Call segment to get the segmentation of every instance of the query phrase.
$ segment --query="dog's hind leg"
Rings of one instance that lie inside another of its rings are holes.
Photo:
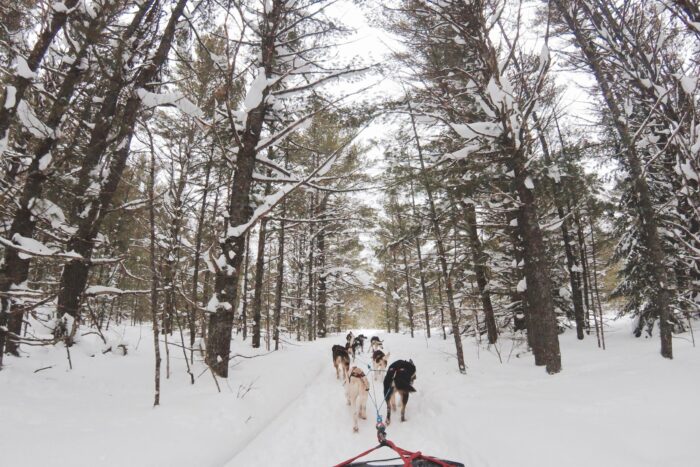
[[[402,391],[400,392],[402,400],[401,416],[401,420],[402,422],[406,420],[405,417],[405,412],[410,393],[407,391]]]
[[[388,393],[386,394],[385,401],[387,409],[386,424],[387,425],[389,425],[391,421],[391,401],[393,398],[393,389],[390,389]]]
[[[359,430],[358,423],[358,419],[357,394],[352,394],[352,399],[351,408],[353,416],[353,432],[358,432]]]

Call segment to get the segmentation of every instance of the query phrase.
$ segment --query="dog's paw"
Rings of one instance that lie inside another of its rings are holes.
[[[353,426],[353,432],[357,433],[358,431],[359,433],[359,427],[355,426],[354,428]]]

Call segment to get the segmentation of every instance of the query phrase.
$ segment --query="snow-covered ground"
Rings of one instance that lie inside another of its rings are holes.
[[[329,466],[375,446],[374,409],[370,400],[367,419],[360,422],[360,433],[353,433],[350,412],[331,363],[331,345],[344,342],[344,336],[335,336],[308,344],[288,345],[282,351],[252,359],[234,358],[229,382],[221,381],[222,392],[218,394],[210,373],[202,374],[191,387],[180,349],[171,348],[172,377],[163,381],[161,407],[152,408],[153,374],[152,336],[149,328],[118,328],[119,338],[129,342],[129,355],[101,354],[101,346],[89,335],[71,351],[73,370],[69,370],[63,348],[28,348],[31,358],[8,358],[0,379],[0,465],[15,466],[298,466]],[[617,321],[607,330],[608,351],[597,350],[594,335],[579,343],[571,332],[561,336],[564,371],[553,377],[533,365],[531,355],[518,355],[506,338],[500,348],[502,364],[494,351],[477,346],[473,340],[464,341],[469,374],[458,375],[449,339],[382,335],[393,358],[412,358],[417,367],[416,393],[411,395],[405,424],[396,417],[388,429],[389,438],[400,446],[477,466],[619,466],[699,466],[700,457],[695,444],[700,413],[696,399],[700,385],[700,352],[683,338],[674,339],[676,360],[666,362],[658,354],[659,341],[631,338],[628,321]],[[236,340],[233,353],[254,355],[248,346]],[[195,375],[202,373],[202,363],[195,363]],[[382,449],[378,457],[388,457],[390,452]]]

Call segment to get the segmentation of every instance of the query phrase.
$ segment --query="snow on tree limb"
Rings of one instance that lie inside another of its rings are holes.
[[[227,237],[241,237],[263,217],[270,212],[289,194],[301,186],[307,183],[317,175],[325,175],[332,166],[334,162],[345,148],[355,140],[359,134],[367,128],[368,124],[366,124],[351,136],[308,175],[294,184],[283,188],[273,194],[268,196],[262,204],[257,207],[249,221],[244,224],[237,226],[228,226],[227,233]]]

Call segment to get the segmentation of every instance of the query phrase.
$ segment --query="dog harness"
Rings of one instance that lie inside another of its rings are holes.
[[[360,379],[365,387],[365,391],[369,391],[369,385],[362,379],[366,377],[366,376],[360,368],[356,367],[351,371],[349,378],[355,377]]]

